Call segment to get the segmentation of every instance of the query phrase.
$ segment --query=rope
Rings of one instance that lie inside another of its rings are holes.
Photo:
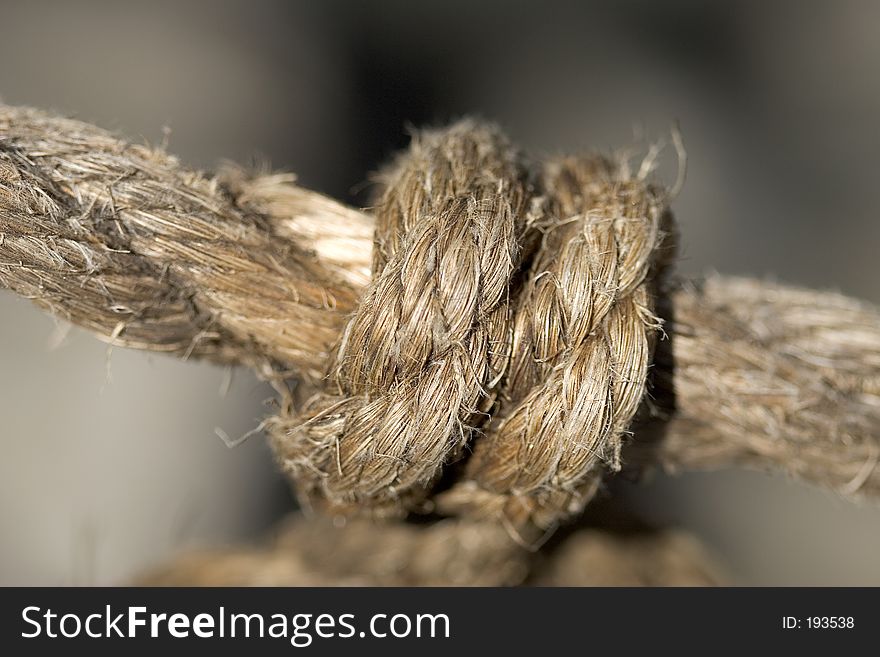
[[[124,142],[93,126],[29,109],[0,106],[0,284],[116,344],[248,365],[277,383],[294,376],[300,384],[292,394],[283,390],[279,414],[267,422],[273,448],[307,505],[388,517],[414,511],[499,520],[518,541],[534,546],[565,518],[580,512],[601,483],[604,472],[627,464],[682,469],[741,465],[782,471],[851,496],[877,497],[880,492],[880,313],[842,296],[731,278],[681,284],[667,280],[675,243],[667,191],[648,182],[649,165],[632,174],[623,158],[565,157],[539,164],[527,163],[496,127],[470,121],[417,135],[411,148],[383,174],[375,209],[363,213],[298,187],[289,175],[252,175],[231,167],[211,176],[186,169],[161,149]]]
[[[352,309],[357,298],[354,288],[332,267],[311,259],[298,243],[278,237],[276,228],[265,216],[239,207],[225,184],[180,167],[176,159],[159,150],[120,141],[105,132],[79,122],[52,117],[33,109],[0,108],[0,175],[2,211],[2,273],[4,285],[48,309],[113,340],[115,344],[253,365],[268,358],[297,367],[313,378],[321,376],[330,346],[339,334],[341,318],[327,308]],[[299,202],[321,209],[321,198],[294,188]],[[342,212],[357,225],[356,212]]]
[[[549,164],[539,191],[549,201],[539,208],[513,150],[497,129],[465,121],[442,131],[421,134],[388,176],[378,207],[372,282],[343,332],[324,393],[310,400],[294,424],[276,429],[275,443],[285,467],[308,494],[316,490],[335,506],[370,507],[380,514],[414,509],[450,460],[481,429],[464,475],[467,482],[444,497],[444,512],[500,512],[512,528],[545,527],[570,509],[578,511],[598,463],[605,461],[617,469],[620,440],[641,403],[650,359],[650,334],[658,328],[647,285],[662,240],[663,194],[629,175],[624,168],[598,158],[571,159]],[[514,276],[527,279],[518,291]],[[501,421],[483,425],[488,414]]]
[[[155,586],[659,586],[706,586],[723,584],[726,578],[699,542],[678,532],[644,529],[623,531],[580,529],[571,533],[565,540],[540,553],[531,553],[513,544],[501,527],[487,523],[448,519],[430,525],[384,524],[379,526],[366,520],[350,521],[342,528],[325,518],[306,519],[294,514],[284,522],[275,539],[258,547],[188,553],[142,576],[136,584]]]
[[[539,252],[531,268],[514,320],[510,373],[501,390],[506,403],[485,430],[486,437],[476,443],[466,469],[466,479],[441,497],[442,508],[472,514],[500,514],[516,532],[534,526],[542,532],[570,513],[578,513],[597,488],[601,462],[618,471],[622,441],[644,397],[654,338],[662,323],[654,312],[651,276],[665,264],[673,251],[668,240],[671,218],[665,207],[666,194],[629,175],[624,165],[597,158],[569,158],[546,165],[542,188],[550,201]]]
[[[355,506],[406,508],[406,499],[429,488],[452,453],[464,447],[492,401],[492,393],[509,357],[506,345],[510,314],[510,282],[522,263],[528,192],[515,152],[496,130],[464,121],[444,131],[422,134],[389,174],[378,206],[372,280],[343,332],[323,392],[310,400],[292,427],[278,427],[276,440],[284,465],[308,493],[315,489],[333,503]]]

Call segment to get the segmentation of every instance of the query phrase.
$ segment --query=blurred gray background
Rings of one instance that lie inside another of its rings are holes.
[[[880,231],[876,199],[880,168],[880,3],[626,1],[596,3],[263,1],[205,2],[0,2],[0,99],[55,110],[155,143],[170,129],[169,149],[192,166],[211,168],[224,158],[270,164],[299,174],[301,183],[356,204],[365,203],[359,185],[390,153],[408,143],[404,126],[439,123],[471,113],[500,122],[515,140],[536,154],[589,147],[611,149],[631,143],[635,134],[662,136],[677,118],[689,153],[688,181],[674,208],[684,237],[680,272],[747,274],[825,288],[880,302]],[[213,433],[216,426],[235,438],[257,424],[272,393],[249,374],[106,347],[78,329],[69,330],[7,292],[0,293],[0,584],[80,584],[121,582],[185,548],[253,540],[292,504],[260,436],[232,451]],[[653,522],[684,527],[700,535],[739,583],[767,585],[880,585],[880,508],[853,506],[831,495],[764,475],[727,472],[668,478],[623,487],[637,509]]]

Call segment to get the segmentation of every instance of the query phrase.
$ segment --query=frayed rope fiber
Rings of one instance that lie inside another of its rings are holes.
[[[621,438],[639,407],[645,390],[653,333],[659,326],[648,287],[664,246],[664,194],[629,175],[624,166],[598,158],[573,158],[551,163],[533,186],[508,141],[493,127],[464,122],[442,131],[423,133],[387,175],[376,213],[373,280],[343,332],[323,392],[308,401],[301,416],[275,430],[275,442],[282,461],[302,487],[337,506],[370,507],[380,514],[418,506],[450,460],[460,460],[466,447],[473,451],[458,485],[442,497],[445,510],[501,513],[516,529],[531,522],[543,527],[581,506],[601,462],[617,467]]]
[[[580,512],[600,485],[604,473],[628,464],[682,469],[740,465],[786,472],[848,495],[880,495],[880,313],[846,297],[739,279],[680,282],[669,277],[676,239],[669,203],[674,194],[651,182],[649,160],[632,172],[625,157],[561,157],[537,164],[527,162],[495,126],[468,120],[416,135],[409,150],[382,173],[374,208],[364,213],[298,187],[290,175],[252,175],[230,166],[211,176],[187,169],[161,149],[127,143],[93,126],[30,109],[0,106],[0,284],[116,344],[252,366],[280,389],[280,413],[265,422],[280,465],[291,476],[304,504],[340,513],[398,516],[414,512],[497,520],[520,542],[533,546],[564,519]],[[300,382],[292,393],[282,383],[293,378]]]

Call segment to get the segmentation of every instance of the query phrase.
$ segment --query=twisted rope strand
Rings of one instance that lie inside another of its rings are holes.
[[[877,310],[837,294],[816,292],[744,279],[713,277],[700,286],[689,286],[675,296],[675,318],[671,325],[673,353],[657,358],[658,386],[675,392],[675,413],[661,428],[663,438],[655,444],[649,441],[633,444],[627,456],[636,463],[658,461],[668,470],[721,468],[730,465],[783,472],[850,497],[877,499],[880,493],[880,389],[877,385],[880,359],[880,315]]]
[[[326,390],[306,403],[300,426],[275,428],[274,441],[283,464],[307,495],[316,487],[333,504],[376,507],[378,513],[394,512],[410,492],[426,491],[450,455],[468,441],[470,429],[506,360],[503,346],[509,312],[507,302],[510,280],[519,265],[529,195],[515,151],[496,129],[466,121],[442,131],[423,133],[390,174],[379,206],[373,264],[374,279],[342,334]]]
[[[665,255],[663,220],[668,219],[663,192],[629,176],[625,166],[599,158],[568,158],[547,165],[543,185],[552,207],[542,243],[518,308],[516,326],[523,334],[513,338],[518,350],[503,392],[508,403],[485,439],[477,442],[466,471],[466,481],[440,498],[441,509],[502,515],[528,543],[529,525],[536,524],[539,534],[570,514],[579,512],[598,485],[595,469],[601,461],[618,470],[621,439],[628,429],[644,395],[654,333],[662,323],[654,313],[649,284],[661,253]]]
[[[521,584],[543,586],[706,586],[722,584],[725,579],[704,548],[692,538],[673,531],[615,532],[583,528],[569,535],[558,549],[548,555],[528,553],[512,543],[502,529],[491,524],[448,519],[430,525],[386,524],[379,526],[366,520],[350,521],[342,528],[325,518],[305,519],[297,514],[288,518],[275,540],[267,546],[188,554],[141,578],[137,584],[159,586],[509,586]]]
[[[548,163],[534,191],[516,153],[497,130],[471,122],[422,136],[387,177],[375,217],[298,187],[288,175],[251,176],[229,167],[213,178],[184,168],[162,150],[127,143],[91,126],[30,109],[0,106],[0,284],[116,344],[254,366],[275,377],[293,369],[315,397],[302,414],[286,405],[269,425],[278,457],[310,498],[326,496],[337,510],[368,507],[380,515],[418,508],[499,518],[529,542],[528,526],[542,530],[581,508],[601,481],[601,462],[617,468],[622,435],[637,432],[622,454],[633,465],[660,464],[671,469],[741,466],[782,471],[849,496],[880,497],[880,311],[845,297],[742,279],[717,278],[667,289],[654,309],[658,277],[671,252],[664,237],[670,230],[664,193],[602,159],[578,158]],[[659,343],[653,363],[653,404],[643,403],[658,314],[671,340]],[[656,407],[665,397],[670,401],[660,418],[640,418],[637,408]]]
[[[339,334],[341,320],[327,308],[351,309],[357,300],[354,288],[290,241],[278,238],[264,215],[239,209],[220,181],[186,169],[161,150],[129,144],[85,123],[49,116],[36,110],[0,107],[0,232],[3,236],[2,284],[40,305],[123,345],[252,365],[271,358],[296,367],[308,376],[320,376],[330,346]]]

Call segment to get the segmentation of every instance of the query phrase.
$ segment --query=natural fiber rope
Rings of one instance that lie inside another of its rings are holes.
[[[880,316],[876,309],[843,296],[733,278],[712,277],[697,288],[688,286],[675,295],[674,319],[668,324],[673,349],[659,352],[657,360],[657,388],[675,392],[674,415],[658,427],[662,437],[657,441],[634,441],[627,455],[634,462],[660,463],[670,470],[711,469],[734,465],[778,471],[813,482],[847,496],[880,498]]]
[[[569,512],[578,511],[593,483],[595,466],[602,458],[616,467],[620,441],[642,400],[650,357],[649,331],[658,327],[646,285],[663,233],[663,196],[609,161],[596,158],[566,160],[549,165],[540,190],[549,203],[533,203],[527,219],[528,190],[514,152],[497,130],[464,121],[444,131],[421,135],[389,176],[378,208],[372,283],[342,336],[327,392],[306,403],[303,425],[276,429],[276,449],[302,489],[316,488],[335,505],[368,506],[381,513],[407,510],[426,493],[451,454],[466,444],[500,395],[500,423],[483,427],[464,475],[467,482],[443,496],[442,511],[502,515],[517,532],[535,525],[542,530]],[[538,243],[527,276],[520,260],[530,241]],[[519,299],[513,276],[527,277]]]
[[[327,310],[334,307],[352,309],[358,295],[333,262],[318,262],[304,251],[310,243],[282,239],[267,216],[238,208],[229,190],[221,182],[181,168],[176,159],[159,150],[118,141],[107,133],[75,121],[51,117],[35,110],[0,108],[0,199],[3,282],[16,292],[122,345],[252,364],[271,358],[301,369],[309,376],[320,377],[329,348],[338,336],[342,318]],[[289,194],[331,218],[321,197],[291,187]],[[331,207],[344,218],[331,226],[350,221],[355,231],[362,222],[358,214]]]
[[[476,443],[466,469],[466,479],[440,498],[441,508],[475,514],[501,515],[517,530],[535,524],[540,530],[550,527],[564,514],[578,512],[593,493],[600,475],[595,465],[601,460],[618,470],[621,442],[644,398],[654,333],[662,323],[654,314],[650,277],[667,261],[673,249],[665,242],[670,219],[662,192],[630,177],[623,167],[600,158],[569,158],[547,165],[542,188],[550,200],[548,215],[542,225],[543,239],[517,307],[513,330],[510,372],[502,387],[506,405],[486,429],[486,437]]]
[[[379,526],[366,520],[352,521],[341,527],[324,518],[307,519],[293,514],[280,528],[277,538],[265,546],[189,553],[139,578],[135,584],[157,586],[512,586],[517,585],[554,586],[707,586],[723,584],[726,578],[705,550],[696,540],[679,532],[650,530],[622,531],[578,529],[547,553],[531,553],[512,543],[501,527],[488,523],[449,519],[428,525],[386,524]]]
[[[880,493],[880,313],[843,297],[745,281],[716,280],[663,292],[659,313],[653,300],[672,252],[667,194],[619,162],[593,157],[560,159],[537,168],[535,179],[496,128],[470,122],[422,135],[385,176],[375,218],[296,187],[288,176],[250,176],[231,168],[212,178],[183,168],[162,150],[125,143],[92,126],[27,109],[0,107],[0,283],[114,343],[255,366],[277,381],[293,370],[304,383],[297,394],[323,387],[299,415],[285,396],[280,415],[269,424],[275,450],[308,501],[328,500],[333,508],[391,514],[413,509],[498,518],[529,544],[564,517],[579,511],[599,484],[602,464],[618,468],[622,436],[653,424],[640,410],[657,410],[662,435],[655,441],[633,441],[624,456],[634,463],[660,463],[670,467],[718,467],[731,463],[782,470],[850,495]],[[659,343],[652,405],[645,394],[660,314],[670,341]],[[370,230],[376,226],[370,282]]]
[[[423,134],[389,175],[378,209],[373,264],[373,280],[343,332],[324,392],[307,403],[298,424],[275,440],[282,458],[304,490],[317,489],[333,503],[396,509],[431,485],[452,452],[464,446],[491,402],[491,395],[505,367],[511,278],[519,269],[528,195],[516,154],[498,131],[464,121],[445,131]]]

